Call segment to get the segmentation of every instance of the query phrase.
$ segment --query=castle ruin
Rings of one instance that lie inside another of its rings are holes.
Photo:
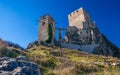
[[[92,21],[88,13],[82,8],[81,8],[77,10],[76,10],[70,14],[68,15],[69,25],[67,28],[55,28],[55,22],[53,18],[49,15],[42,16],[40,19],[39,27],[38,42],[41,43],[45,43],[53,45],[56,45],[56,38],[55,32],[56,29],[59,30],[59,41],[58,39],[57,43],[59,43],[59,46],[65,48],[73,49],[82,51],[90,53],[106,55],[107,56],[115,56],[119,57],[120,56],[119,53],[119,48],[118,48],[108,40],[107,39],[102,33],[100,33],[97,27],[95,22]],[[62,36],[61,35],[62,33],[61,32],[62,30],[66,30],[65,38],[63,39],[61,39]]]
[[[49,15],[47,15],[49,14],[45,15],[40,18],[39,27],[38,38],[38,42],[41,43],[48,43],[54,45],[55,43],[55,37],[56,39],[55,30],[55,22],[53,18]]]
[[[83,45],[84,43],[84,45],[89,44],[93,44],[98,43],[98,37],[96,37],[100,34],[98,34],[99,32],[98,31],[95,23],[91,21],[89,14],[82,8],[81,8],[77,10],[68,15],[69,24],[69,28],[68,26],[66,36],[66,41],[70,43]]]

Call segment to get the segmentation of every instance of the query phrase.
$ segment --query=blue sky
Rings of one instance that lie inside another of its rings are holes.
[[[118,0],[0,0],[0,37],[5,40],[11,41],[20,45],[24,47],[26,47],[28,43],[33,41],[37,40],[38,36],[38,21],[37,21],[42,15],[49,14],[55,19],[56,23],[56,27],[67,27],[68,25],[68,20],[67,15],[73,11],[81,7],[83,7],[90,15],[92,19],[96,21],[97,26],[99,29],[108,39],[119,47],[120,47],[120,1]]]

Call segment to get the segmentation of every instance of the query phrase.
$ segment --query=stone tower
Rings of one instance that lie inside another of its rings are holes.
[[[45,43],[53,45],[55,44],[55,22],[53,18],[49,15],[45,15],[41,17],[40,20],[39,27],[38,38],[38,42],[41,43]]]
[[[77,10],[76,10],[70,14],[68,16],[69,23],[69,27],[67,29],[67,35],[66,35],[68,38],[67,37],[68,41],[66,42],[77,44],[85,45],[86,44],[97,43],[98,37],[96,37],[100,34],[97,34],[98,32],[95,22],[94,24],[90,18],[89,14],[82,8],[81,8]]]

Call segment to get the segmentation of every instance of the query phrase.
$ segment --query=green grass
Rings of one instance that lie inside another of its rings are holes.
[[[28,59],[29,61],[33,61],[37,63],[38,63],[39,66],[41,71],[42,75],[120,75],[120,66],[113,66],[109,64],[114,63],[120,63],[120,59],[111,57],[107,57],[100,55],[95,55],[82,52],[78,51],[70,50],[70,49],[54,47],[43,46],[39,46],[35,49],[26,51],[27,52],[20,51],[22,50],[17,49],[10,47],[12,48],[0,48],[0,57],[6,56],[11,57],[16,57],[22,54],[23,55],[25,55]]]
[[[107,57],[99,55],[95,55],[82,52],[78,51],[75,51],[63,48],[53,47],[43,46],[39,46],[35,49],[31,50],[29,50],[26,54],[29,59],[29,60],[34,61],[39,64],[40,69],[43,75],[120,75],[120,67],[118,66],[113,66],[109,65],[109,63],[120,62],[120,59],[111,57]],[[62,57],[61,55],[62,52]]]
[[[10,47],[1,47],[0,50],[0,57],[9,57],[14,58],[22,54],[23,56],[25,53],[26,52],[19,50],[21,49],[17,49]]]

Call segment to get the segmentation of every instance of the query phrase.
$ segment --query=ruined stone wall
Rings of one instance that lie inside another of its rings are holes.
[[[38,40],[39,42],[44,41],[48,38],[48,24],[47,22],[44,26],[41,22],[40,24],[38,37]]]
[[[99,46],[99,44],[94,44],[82,45],[73,44],[65,43],[61,43],[61,47],[66,48],[77,50],[83,51],[86,52],[91,53],[95,50],[93,49]]]
[[[38,40],[39,44],[41,42],[47,42],[45,41],[49,39],[49,25],[51,25],[52,29],[52,33],[51,44],[54,44],[55,38],[56,37],[55,34],[55,23],[53,18],[49,15],[44,15],[46,16],[42,16],[40,19],[39,27]]]

